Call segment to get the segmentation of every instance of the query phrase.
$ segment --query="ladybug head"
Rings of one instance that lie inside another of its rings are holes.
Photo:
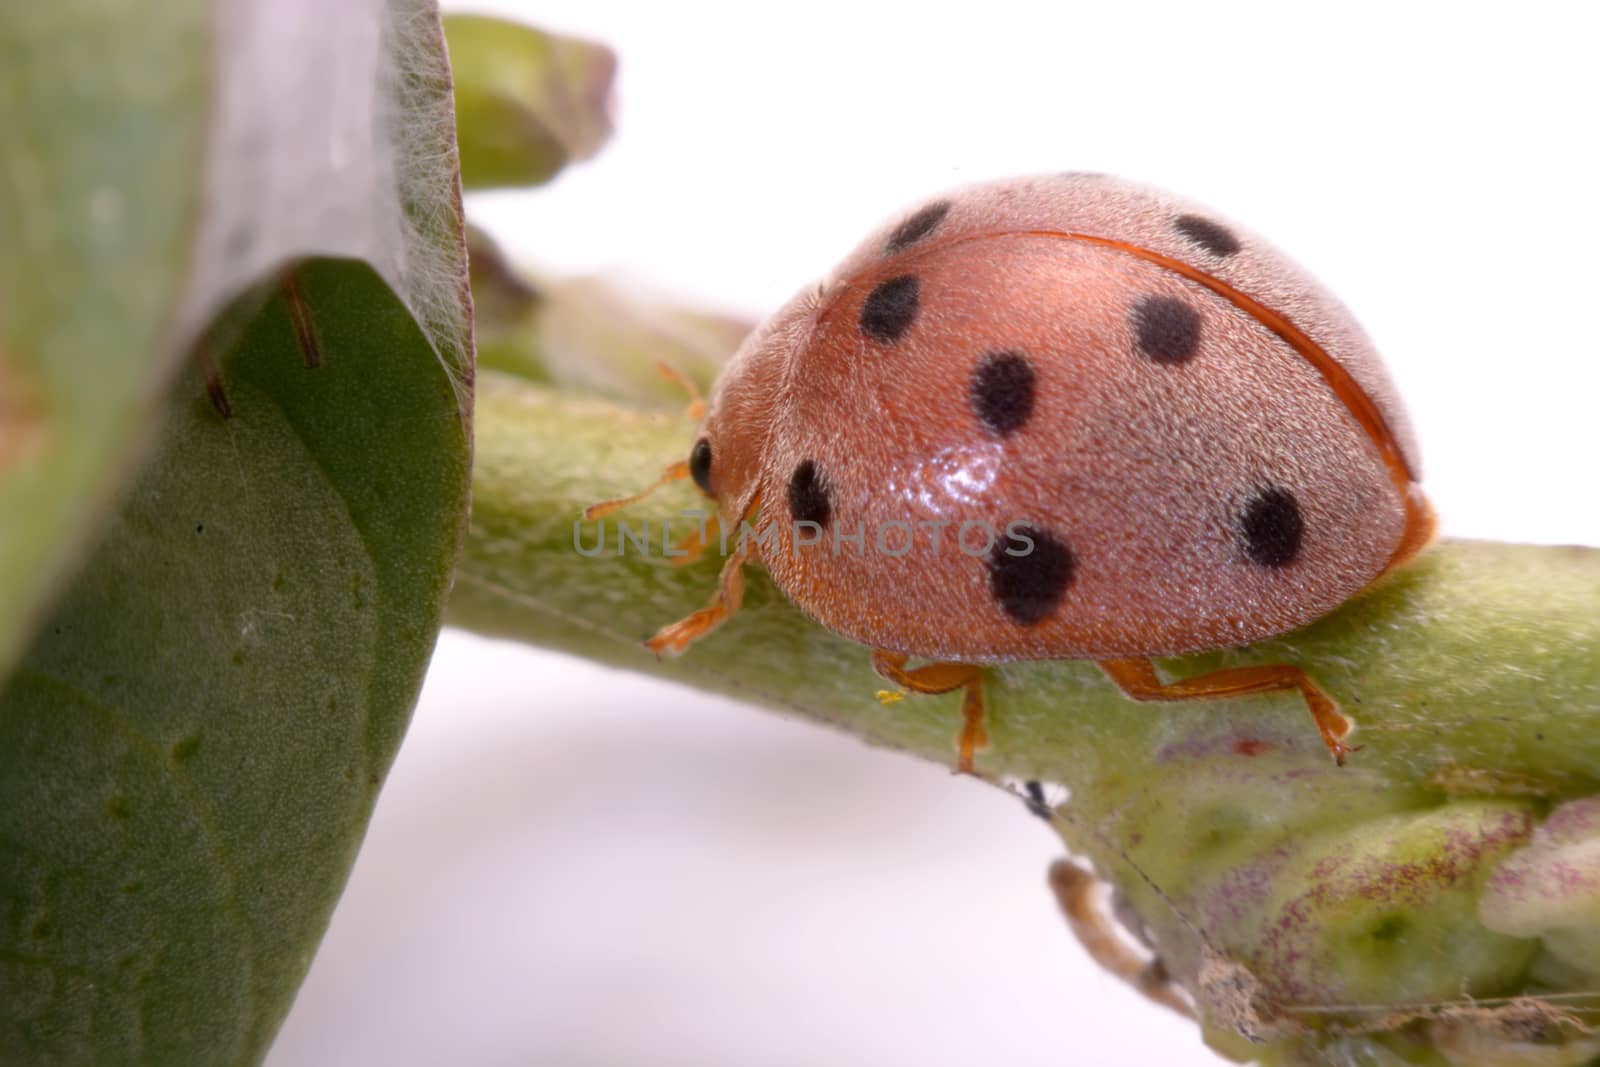
[[[700,490],[714,501],[725,530],[734,531],[759,491],[764,462],[775,427],[785,408],[791,354],[803,345],[813,323],[817,304],[816,292],[807,289],[749,335],[718,378],[707,413],[688,455],[688,472]]]
[[[662,486],[687,476],[715,503],[722,528],[730,533],[738,531],[740,520],[751,518],[761,497],[761,481],[773,432],[786,407],[793,353],[804,346],[816,321],[820,290],[806,290],[759,327],[741,345],[719,377],[706,414],[686,459],[669,465],[659,480],[640,492],[599,502],[586,508],[582,516],[591,522],[631,505]]]

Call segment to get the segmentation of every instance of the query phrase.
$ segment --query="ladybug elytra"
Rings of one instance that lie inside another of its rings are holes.
[[[1433,536],[1435,517],[1419,488],[1418,451],[1401,403],[1372,345],[1346,309],[1302,270],[1253,234],[1166,193],[1096,174],[1066,174],[980,183],[928,201],[872,234],[819,285],[802,292],[747,339],[721,375],[688,460],[668,468],[666,480],[688,476],[714,501],[723,530],[749,529],[727,560],[712,605],[662,630],[648,644],[656,652],[680,652],[738,609],[744,562],[756,557],[791,601],[827,628],[871,647],[877,672],[913,692],[965,691],[960,769],[983,747],[983,664],[1014,660],[1093,659],[1131,699],[1174,700],[1296,690],[1303,695],[1329,751],[1343,763],[1350,724],[1332,699],[1296,665],[1254,665],[1163,683],[1149,658],[1236,646],[1296,629],[1322,616],[1416,554]]]

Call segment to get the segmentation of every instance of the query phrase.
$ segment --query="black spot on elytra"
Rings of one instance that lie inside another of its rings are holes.
[[[1239,251],[1242,245],[1231,231],[1217,223],[1201,216],[1186,214],[1177,217],[1173,223],[1174,229],[1194,244],[1214,255],[1221,257],[1231,256]]]
[[[886,254],[895,254],[925,238],[944,220],[951,207],[951,201],[943,200],[929,204],[910,216],[896,228],[885,243],[884,250]]]
[[[832,512],[830,489],[814,460],[806,459],[797,466],[788,484],[788,501],[792,519],[796,522],[812,522],[823,528],[829,521]]]
[[[1294,493],[1279,487],[1270,487],[1257,493],[1247,505],[1241,517],[1240,528],[1245,554],[1254,564],[1270,567],[1282,567],[1294,561],[1299,554],[1304,530],[1303,519]]]
[[[1142,353],[1154,362],[1164,364],[1180,364],[1192,357],[1198,349],[1201,335],[1201,318],[1199,313],[1182,300],[1168,296],[1145,295],[1134,305],[1131,316],[1137,346]]]
[[[1003,437],[1016,431],[1026,423],[1034,408],[1036,374],[1030,362],[1022,353],[1014,351],[999,351],[986,354],[975,368],[969,387],[969,400],[975,415],[991,432]]]
[[[860,328],[869,338],[890,344],[899,339],[912,324],[919,310],[920,284],[916,276],[904,275],[884,281],[874,288],[863,304],[860,316]]]
[[[708,496],[712,495],[710,480],[712,452],[708,438],[700,438],[693,447],[689,459],[689,472],[696,485]]]
[[[1074,577],[1075,558],[1069,547],[1051,533],[1031,526],[1008,527],[1007,536],[997,541],[987,560],[991,591],[1002,610],[1018,624],[1034,625],[1053,614]],[[1026,550],[1024,538],[1032,541],[1032,549],[1021,555],[1011,554]]]

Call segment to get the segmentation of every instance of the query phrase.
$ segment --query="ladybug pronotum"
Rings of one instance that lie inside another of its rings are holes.
[[[1292,689],[1302,693],[1328,749],[1342,764],[1351,723],[1298,666],[1264,664],[1163,683],[1148,658],[1242,645],[1311,623],[1415,555],[1432,538],[1435,518],[1419,487],[1418,451],[1402,405],[1372,345],[1346,308],[1297,266],[1256,236],[1191,202],[1104,175],[1069,174],[979,183],[926,202],[872,234],[819,285],[802,292],[747,339],[723,372],[687,461],[670,466],[663,480],[690,476],[714,502],[723,531],[752,530],[729,555],[712,605],[662,630],[647,643],[657,652],[680,652],[738,609],[744,562],[758,557],[790,600],[826,627],[871,647],[877,672],[913,692],[966,691],[959,768],[970,771],[983,736],[983,664],[1012,660],[1093,659],[1127,696],[1138,701],[1228,697]]]

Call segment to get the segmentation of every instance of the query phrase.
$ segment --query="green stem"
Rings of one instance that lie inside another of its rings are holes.
[[[1007,664],[989,672],[989,748],[978,757],[983,775],[1059,782],[1072,798],[1060,808],[1062,836],[1126,897],[1171,972],[1199,999],[1209,1039],[1229,1051],[1284,1059],[1310,1042],[1357,1041],[1346,1032],[1393,1029],[1413,1043],[1432,1002],[1588,988],[1596,976],[1553,964],[1536,931],[1485,925],[1478,904],[1505,856],[1525,845],[1552,806],[1596,793],[1600,764],[1600,550],[1443,541],[1389,580],[1306,629],[1246,648],[1160,662],[1170,678],[1246,663],[1290,662],[1305,667],[1357,720],[1360,750],[1342,770],[1331,763],[1297,695],[1145,706],[1124,700],[1092,664],[1066,661]],[[792,606],[755,567],[741,612],[679,659],[658,662],[641,644],[652,631],[704,605],[716,584],[718,553],[681,568],[662,557],[662,523],[679,539],[696,525],[679,512],[705,506],[689,486],[673,486],[606,522],[605,552],[591,558],[575,548],[575,524],[584,505],[644,486],[665,463],[686,454],[694,429],[686,418],[636,412],[486,373],[480,382],[474,515],[449,614],[454,624],[661,676],[829,725],[952,766],[960,697],[912,697],[885,705],[865,648],[825,631]],[[650,551],[617,553],[617,521],[650,526]],[[1215,987],[1218,965],[1243,967],[1247,1004]],[[1274,1041],[1266,1053],[1234,1036],[1247,1029]],[[584,548],[595,545],[596,523],[578,525]]]

